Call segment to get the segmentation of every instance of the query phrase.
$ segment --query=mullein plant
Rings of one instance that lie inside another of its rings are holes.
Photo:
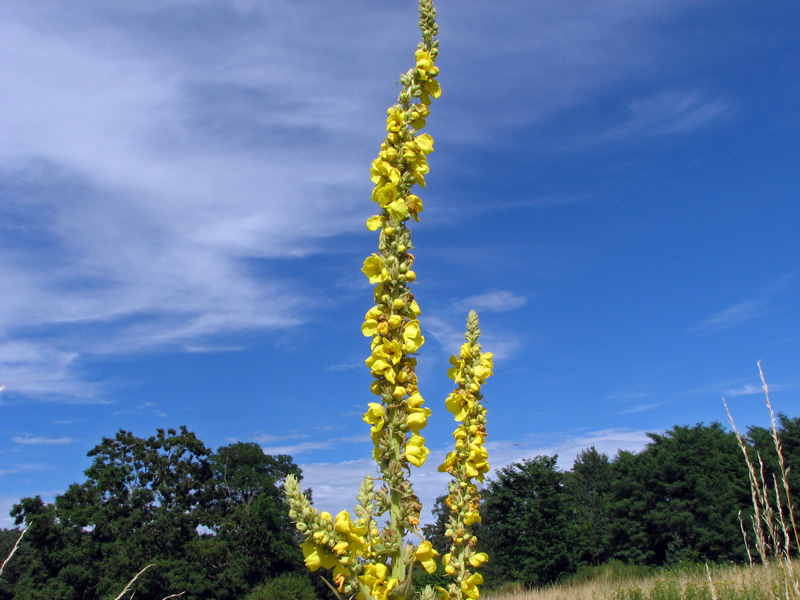
[[[396,104],[388,109],[385,141],[371,167],[372,198],[381,211],[367,220],[368,231],[379,231],[379,251],[366,259],[362,270],[374,287],[374,305],[366,314],[361,333],[371,339],[371,354],[365,362],[374,379],[370,388],[377,401],[369,403],[363,419],[369,425],[379,477],[366,476],[359,489],[353,518],[346,509],[335,516],[314,508],[303,493],[296,478],[290,475],[284,483],[292,518],[305,539],[301,546],[309,570],[332,569],[332,581],[328,582],[337,597],[364,600],[402,600],[416,596],[411,574],[416,566],[430,573],[436,572],[438,553],[420,533],[419,520],[422,507],[409,478],[411,467],[421,467],[430,453],[421,434],[431,413],[419,391],[415,356],[424,342],[419,323],[420,309],[408,285],[416,280],[408,220],[419,221],[423,201],[411,192],[414,185],[424,186],[429,169],[426,156],[434,150],[432,136],[419,132],[426,124],[432,100],[441,96],[435,63],[438,53],[436,13],[431,0],[419,0],[421,40],[415,53],[415,66],[399,78],[402,88]],[[446,587],[426,587],[419,596],[426,600],[478,599],[482,576],[474,571],[489,559],[486,554],[477,552],[472,526],[480,521],[478,485],[489,469],[485,447],[486,421],[480,388],[492,371],[492,353],[481,353],[477,314],[469,313],[466,340],[448,373],[458,386],[445,402],[458,424],[454,433],[455,447],[438,470],[452,474],[447,503],[451,510],[446,534],[452,545],[441,559],[445,574],[453,579]],[[413,535],[421,540],[416,546],[405,540]]]

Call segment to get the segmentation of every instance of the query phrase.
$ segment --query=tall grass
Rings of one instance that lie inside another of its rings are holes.
[[[770,415],[771,432],[779,468],[778,474],[773,474],[771,480],[765,475],[764,464],[760,453],[756,453],[758,468],[740,434],[724,399],[725,409],[748,467],[753,511],[751,518],[751,526],[754,536],[754,544],[762,564],[780,573],[782,591],[773,597],[784,600],[800,600],[800,583],[791,555],[792,547],[797,548],[798,539],[796,522],[788,478],[789,470],[786,465],[776,424],[775,414],[770,401],[769,390],[760,362],[758,368],[766,405]],[[747,536],[747,531],[740,514],[740,524],[751,567],[754,563],[751,546]]]
[[[774,564],[709,566],[698,565],[638,576],[623,576],[599,573],[593,578],[572,579],[565,583],[535,589],[509,588],[484,595],[487,600],[772,600],[785,598],[785,571]]]

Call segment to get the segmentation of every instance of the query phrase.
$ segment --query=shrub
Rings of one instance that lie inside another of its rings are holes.
[[[318,600],[312,584],[306,576],[296,573],[284,573],[254,588],[245,598],[245,600]]]

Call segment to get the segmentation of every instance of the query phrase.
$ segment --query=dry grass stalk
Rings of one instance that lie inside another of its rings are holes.
[[[23,537],[29,528],[25,527],[21,532],[19,537],[17,541],[9,554],[0,566],[0,574],[1,576],[7,564],[10,560],[17,550]]]
[[[758,364],[759,373],[765,397],[765,401],[770,414],[772,435],[775,446],[781,473],[781,478],[786,497],[787,504],[794,537],[793,538],[797,545],[798,537],[797,528],[791,498],[791,494],[788,479],[788,474],[790,469],[786,467],[781,445],[776,426],[775,414],[770,402],[769,391],[761,365],[761,360]],[[787,540],[792,539],[787,536]]]
[[[155,564],[148,564],[141,570],[130,580],[122,591],[114,600],[121,600],[124,595],[128,592],[135,581],[148,569]]]
[[[780,474],[780,485],[777,476],[773,474],[774,509],[771,502],[762,457],[758,453],[759,468],[757,473],[748,454],[746,446],[734,423],[726,402],[723,400],[728,417],[740,447],[747,463],[754,509],[753,526],[756,537],[756,546],[764,564],[768,565],[767,546],[762,524],[766,528],[772,548],[772,554],[777,560],[775,566],[781,574],[780,578],[784,600],[800,600],[800,586],[791,556],[793,544],[797,545],[798,537],[788,478],[789,470],[786,466],[774,413],[769,396],[769,389],[759,360],[758,368],[766,403],[771,418],[771,434],[778,461]],[[749,558],[753,562],[743,525],[739,517]],[[784,508],[784,503],[788,514],[788,524]]]
[[[706,563],[705,566],[710,590],[712,598],[712,600],[718,600],[715,588],[714,583],[708,563]]]
[[[744,524],[742,517],[742,512],[740,509],[738,512],[738,518],[743,537],[745,547],[748,557],[748,561],[751,568],[753,567],[753,559],[752,554],[750,550],[750,546],[748,542],[746,530]]]
[[[729,410],[727,403],[723,397],[723,402],[729,421],[734,432],[748,468],[748,473],[750,485],[754,514],[751,518],[756,541],[756,548],[763,564],[767,564],[767,553],[766,542],[763,530],[760,525],[761,517],[760,487],[754,466],[747,451],[747,448],[740,433],[736,427],[732,416]],[[745,536],[745,543],[749,553],[749,547]]]

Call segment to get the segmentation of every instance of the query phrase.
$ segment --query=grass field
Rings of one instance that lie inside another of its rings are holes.
[[[797,589],[787,588],[786,564],[776,561],[767,566],[715,566],[707,568],[703,565],[685,567],[648,575],[643,574],[643,569],[615,562],[578,576],[564,583],[538,589],[526,590],[521,588],[500,590],[481,595],[488,600],[769,600],[794,600],[798,598]]]

